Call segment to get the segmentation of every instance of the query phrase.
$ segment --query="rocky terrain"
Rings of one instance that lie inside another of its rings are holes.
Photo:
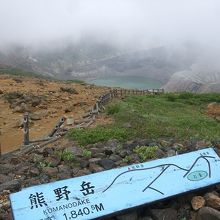
[[[169,80],[163,88],[168,92],[182,92],[186,91],[191,92],[220,92],[220,74],[219,70],[213,70],[213,68],[203,68],[197,64],[193,64],[190,70],[177,72],[173,74]]]
[[[137,146],[144,146],[153,152],[145,158],[145,161],[153,159],[166,157],[191,151],[204,148],[208,146],[213,145],[218,154],[220,151],[220,142],[190,141],[181,142],[177,140],[156,140],[136,139],[138,140],[129,141],[122,144],[116,140],[110,140],[106,142],[89,145],[82,148],[77,143],[68,141],[64,144],[59,142],[43,148],[36,149],[29,153],[21,156],[2,157],[0,164],[0,220],[12,219],[11,214],[10,203],[8,197],[11,192],[16,192],[26,187],[89,174],[103,171],[114,168],[142,162],[144,158],[134,150]],[[132,211],[127,211],[105,219],[118,220],[181,220],[204,220],[211,219],[215,220],[220,219],[220,185],[187,194],[183,196],[177,196],[174,200],[173,198],[150,205],[142,207]]]
[[[45,146],[38,148],[34,148],[27,153],[18,155],[14,154],[7,154],[0,157],[0,220],[11,220],[12,216],[9,198],[9,194],[30,186],[81,176],[128,165],[135,164],[150,160],[172,156],[212,146],[220,156],[220,141],[214,141],[195,140],[159,139],[155,140],[149,139],[137,139],[123,142],[113,139],[106,142],[101,142],[87,145],[83,147],[76,142],[65,138]],[[18,148],[22,143],[23,136],[22,129],[22,120],[24,112],[30,112],[31,126],[30,133],[32,139],[40,138],[48,134],[63,114],[67,118],[72,118],[76,119],[81,118],[83,114],[89,110],[99,96],[108,90],[108,88],[102,88],[82,83],[66,82],[34,78],[18,77],[13,77],[6,75],[0,75],[0,102],[1,110],[0,114],[1,120],[1,147],[3,153]],[[114,220],[201,220],[211,219],[215,220],[220,219],[220,186],[216,185],[208,188],[172,198],[132,210],[117,214],[105,219]],[[212,103],[207,106],[207,115],[216,118],[220,115],[219,103]],[[95,124],[93,126],[112,122],[112,119],[103,114],[99,114]],[[148,153],[142,155],[137,150],[138,145],[144,147]]]
[[[97,87],[84,84],[66,82],[42,79],[23,77],[13,77],[6,75],[0,75],[0,133],[1,131],[0,142],[2,153],[17,149],[22,145],[23,137],[22,125],[23,121],[23,116],[25,112],[30,112],[30,136],[31,140],[35,139],[39,139],[48,135],[48,134],[55,126],[62,116],[68,117],[76,119],[80,119],[85,112],[89,110],[91,106],[95,103],[98,96],[108,89],[106,88]],[[108,119],[104,118],[100,118],[96,123],[108,123]]]

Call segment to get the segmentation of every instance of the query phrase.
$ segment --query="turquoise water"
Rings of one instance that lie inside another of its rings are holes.
[[[130,89],[147,89],[160,88],[162,85],[162,83],[156,80],[151,79],[146,77],[138,76],[110,76],[108,77],[103,77],[90,80],[87,81],[88,83],[97,85],[101,86],[118,87]]]

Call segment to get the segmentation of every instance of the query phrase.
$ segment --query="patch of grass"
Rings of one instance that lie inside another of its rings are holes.
[[[62,151],[57,151],[56,153],[59,158],[63,161],[66,162],[70,162],[74,161],[75,157],[74,153],[70,151],[67,149],[66,149]]]
[[[67,80],[64,82],[69,83],[73,83],[80,84],[84,84],[86,83],[82,80],[78,79],[74,79],[70,80]]]
[[[112,104],[111,103],[106,108],[106,113],[112,115],[114,118],[114,124],[110,125],[100,126],[96,128],[91,128],[83,130],[78,130],[74,129],[70,131],[68,137],[80,142],[83,145],[96,143],[100,141],[106,141],[110,139],[116,139],[123,141],[139,138],[155,139],[160,138],[173,138],[182,140],[186,139],[189,140],[193,139],[212,140],[219,140],[220,136],[220,123],[206,114],[206,107],[211,102],[220,102],[220,94],[214,93],[207,94],[176,93],[172,94],[151,95],[141,96],[129,96],[119,102]],[[129,122],[131,126],[129,129],[124,128],[124,124]]]
[[[43,78],[49,79],[51,78],[43,75],[42,75],[39,73],[23,70],[17,68],[7,67],[1,67],[0,65],[0,74],[7,74],[17,76],[23,76],[28,77]]]
[[[121,141],[127,139],[129,135],[125,128],[111,127],[95,127],[97,128],[83,129],[72,129],[68,134],[68,138],[71,139],[76,140],[78,141],[80,145],[84,146],[88,144],[93,144],[99,142],[106,141],[110,139],[117,139]]]
[[[141,162],[147,161],[147,160],[151,159],[155,159],[156,157],[156,153],[159,148],[158,146],[137,146],[133,151],[138,154],[138,155],[140,158]]]
[[[115,104],[109,104],[106,109],[107,114],[109,115],[113,115],[119,112],[120,110],[120,105],[117,103],[113,103]]]
[[[130,138],[164,138],[195,139],[205,139],[210,140],[215,139],[219,139],[220,135],[220,123],[205,114],[207,104],[214,101],[220,101],[220,94],[214,94],[195,94],[191,95],[171,94],[144,96],[132,96],[128,97],[121,102],[120,103],[120,111],[116,114],[114,114],[115,122],[114,126],[119,127],[124,123],[129,121],[131,125],[131,134]],[[166,98],[173,96],[176,101],[170,101]]]
[[[171,93],[162,95],[162,96],[167,98],[168,101],[179,102],[187,104],[196,105],[203,105],[212,102],[220,102],[220,94],[218,93],[212,93],[200,94],[194,93],[184,92],[182,93]]]

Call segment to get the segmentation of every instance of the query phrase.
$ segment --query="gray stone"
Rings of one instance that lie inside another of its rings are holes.
[[[39,169],[35,167],[34,167],[30,169],[29,173],[33,176],[38,176],[40,173]]]
[[[54,149],[49,147],[47,147],[43,149],[43,156],[46,157],[49,155],[52,155],[54,153]]]
[[[168,157],[175,156],[176,155],[176,151],[171,149],[167,151],[167,155]]]
[[[16,173],[16,174],[23,175],[27,174],[28,170],[29,170],[30,166],[23,165]]]
[[[122,158],[118,155],[112,155],[108,158],[114,162],[120,161],[121,159]]]
[[[166,208],[168,209],[154,209],[150,210],[151,213],[153,218],[156,220],[175,220],[179,219],[177,217],[177,212],[176,210],[171,208]]]
[[[196,145],[196,149],[199,149],[207,147],[212,145],[213,144],[209,141],[204,141],[206,140],[202,141],[197,141]]]
[[[138,220],[138,218],[137,211],[136,213],[135,211],[130,213],[122,215],[116,217],[117,219],[118,220]]]
[[[154,142],[152,142],[147,145],[150,147],[158,146],[158,143]]]
[[[43,116],[39,113],[32,113],[29,115],[30,119],[34,121],[35,120],[41,120]]]
[[[34,97],[31,101],[32,108],[33,107],[35,107],[41,104],[41,99],[38,97]]]
[[[88,160],[81,160],[80,163],[80,167],[83,168],[87,168],[89,165],[90,164]]]
[[[11,178],[13,177],[7,176],[9,175],[0,174],[0,184],[3,183],[7,182],[13,179]]]
[[[71,173],[72,171],[69,166],[65,165],[59,165],[58,168],[58,172],[61,173]]]
[[[66,122],[67,125],[73,125],[74,123],[74,118],[70,117],[67,117]]]
[[[160,143],[162,147],[166,147],[170,146],[170,142],[168,141],[162,140]]]
[[[101,161],[103,159],[99,158],[91,158],[90,160],[89,158],[89,163],[97,163]]]
[[[132,127],[131,123],[127,122],[123,124],[122,127],[125,128],[131,128]]]
[[[73,176],[82,176],[87,175],[91,173],[88,169],[82,169],[84,170],[80,170]]]
[[[37,163],[44,160],[44,159],[43,155],[36,154],[32,154],[32,161],[35,163]]]
[[[181,151],[185,148],[182,144],[178,143],[174,143],[172,147],[174,149],[177,151]]]
[[[103,159],[99,161],[100,166],[101,166],[106,170],[111,169],[117,166],[115,164],[112,160],[108,159]]]
[[[10,164],[15,165],[17,165],[21,163],[21,158],[15,157],[16,156],[12,157],[11,156],[10,163]]]
[[[204,207],[200,209],[198,213],[197,219],[195,220],[220,220],[220,212],[212,208],[208,207]]]
[[[71,173],[58,173],[57,176],[58,179],[61,180],[68,179],[72,177]]]
[[[113,151],[111,149],[107,148],[105,150],[105,155],[109,156],[109,155],[113,154]]]
[[[76,176],[80,169],[78,168],[73,168],[72,171],[72,175],[73,177]]]
[[[128,155],[128,151],[126,150],[121,150],[119,154],[122,158],[126,157]]]
[[[90,172],[94,173],[103,171],[104,169],[98,165],[94,163],[90,163],[89,166],[89,168]]]
[[[192,207],[194,210],[198,210],[203,207],[204,207],[205,203],[205,199],[201,196],[196,196],[192,198],[191,203]]]
[[[13,112],[23,113],[28,112],[30,112],[30,108],[28,107],[29,106],[24,103],[20,103],[22,104],[20,106],[16,106],[13,110]]]
[[[57,175],[58,171],[59,170],[55,167],[44,167],[42,170],[44,173],[51,177],[53,177]]]
[[[100,152],[101,153],[97,153],[96,155],[93,155],[99,158],[105,158],[107,156],[105,154]]]
[[[93,153],[91,154],[96,156],[98,153],[103,153],[103,149],[98,148],[94,147],[92,148],[90,148],[90,151]]]
[[[64,113],[72,112],[74,108],[74,107],[71,103],[71,105],[66,106],[64,110],[66,112]],[[74,120],[71,120],[71,123],[70,120],[67,120],[67,125],[72,125],[74,122]],[[68,119],[68,118],[67,117],[67,119]],[[70,119],[70,118],[69,117],[69,119]],[[71,119],[72,119],[72,118],[71,117]]]
[[[208,193],[204,196],[206,203],[206,205],[215,209],[216,209],[220,210],[220,198],[217,192],[210,192],[212,193]]]
[[[6,182],[0,185],[0,192],[4,190],[17,191],[21,188],[21,186],[20,182],[16,180],[11,180],[13,181]]]
[[[145,217],[139,217],[138,220],[154,220],[152,218],[148,216],[143,216]]]
[[[57,167],[60,163],[61,162],[60,158],[53,156],[51,157],[44,158],[46,159],[44,160],[48,163],[46,164],[50,164],[51,167]]]
[[[7,174],[14,170],[14,169],[13,165],[7,164],[1,165],[0,163],[0,174]]]
[[[112,140],[108,140],[105,144],[106,147],[110,149],[111,149],[114,153],[116,149],[119,144],[119,141],[115,139],[110,139]]]
[[[23,126],[23,119],[19,119],[15,121],[14,122],[13,128],[22,128]]]
[[[0,220],[7,220],[8,215],[7,214],[6,212],[0,209]]]
[[[83,149],[79,147],[75,146],[71,146],[73,147],[69,147],[65,149],[66,151],[74,153],[72,154],[76,156],[76,157],[79,156],[79,157],[83,155]]]
[[[165,155],[164,151],[159,148],[156,153],[156,158],[161,158],[165,157]]]

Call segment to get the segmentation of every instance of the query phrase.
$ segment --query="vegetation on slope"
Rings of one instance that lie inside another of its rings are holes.
[[[124,100],[111,103],[106,108],[106,113],[114,117],[115,123],[110,125],[97,127],[84,130],[85,129],[74,129],[69,132],[68,137],[71,139],[77,140],[81,145],[89,144],[116,138],[122,141],[137,138],[148,138],[152,139],[157,138],[197,139],[212,140],[220,138],[220,123],[206,114],[206,107],[211,102],[220,102],[220,94],[202,94],[182,93],[180,94],[169,94],[140,96],[127,96]]]
[[[0,66],[0,74],[7,74],[17,76],[22,76],[37,77],[41,77],[43,78],[44,76],[39,74],[39,73],[28,71],[23,70],[16,68],[5,66]]]

